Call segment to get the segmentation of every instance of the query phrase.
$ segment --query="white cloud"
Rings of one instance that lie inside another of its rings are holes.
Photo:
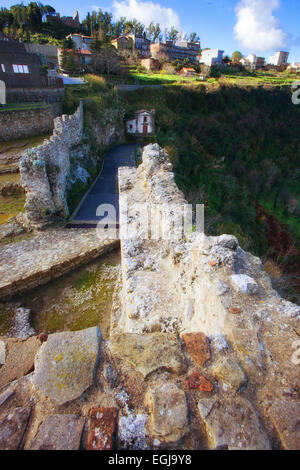
[[[236,7],[237,22],[234,29],[236,39],[246,48],[256,51],[267,51],[273,49],[281,48],[285,43],[287,36],[286,34],[280,26],[279,20],[273,15],[273,11],[279,7],[279,0],[241,0]]]
[[[176,29],[180,29],[180,22],[178,14],[171,8],[162,7],[159,3],[154,3],[151,1],[129,0],[114,0],[113,5],[113,12],[116,19],[124,16],[129,19],[135,18],[147,26],[152,21],[160,23],[162,29],[170,27],[174,25]]]

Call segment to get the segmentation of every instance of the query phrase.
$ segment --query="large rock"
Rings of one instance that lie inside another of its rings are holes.
[[[26,375],[34,369],[34,361],[41,344],[37,337],[31,337],[30,339],[24,340],[13,338],[2,339],[6,346],[6,360],[4,365],[0,369],[0,388],[5,385],[13,381]]]
[[[56,414],[47,418],[41,425],[36,436],[31,443],[29,449],[32,450],[78,450],[80,446],[81,437],[85,420],[77,415],[73,414],[67,415]]]
[[[31,410],[31,407],[18,407],[9,412],[0,422],[0,450],[17,450],[20,448],[24,434],[26,430],[27,425]]]
[[[270,449],[270,445],[268,437],[260,422],[254,409],[250,402],[240,396],[233,399],[223,399],[219,400],[214,398],[200,400],[198,404],[200,415],[206,426],[209,448],[214,449],[219,448],[233,450],[266,450]]]
[[[276,400],[272,405],[268,411],[268,413],[277,431],[281,441],[283,448],[287,450],[300,450],[300,402],[287,401],[287,400],[282,401]]]
[[[61,404],[76,399],[88,388],[92,385],[94,378],[95,367],[99,358],[101,337],[100,329],[97,326],[87,329],[75,332],[65,332],[53,334],[49,336],[47,341],[43,343],[37,356],[35,362],[35,371],[32,381],[36,385],[42,390],[44,394]]]
[[[155,371],[162,370],[166,370],[176,374],[180,374],[184,373],[186,366],[185,359],[178,342],[174,335],[163,333],[155,333],[142,335],[133,333],[115,335],[111,338],[110,349],[112,354],[126,361],[138,371],[145,378]]]
[[[145,403],[148,407],[150,412],[150,423],[152,435],[164,442],[176,442],[186,434],[188,422],[187,415],[187,405],[184,391],[180,389],[173,383],[166,383],[164,384],[156,384],[158,385],[149,389],[148,390],[145,397]]]

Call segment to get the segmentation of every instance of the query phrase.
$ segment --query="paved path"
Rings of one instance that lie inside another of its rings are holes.
[[[122,166],[134,166],[134,157],[136,144],[130,145],[120,145],[108,151],[105,157],[102,171],[95,183],[82,201],[78,211],[68,224],[68,227],[73,226],[78,226],[82,227],[87,226],[95,226],[102,220],[104,216],[97,216],[96,213],[99,206],[103,204],[110,204],[114,206],[118,224],[119,214],[119,199],[117,177],[118,168]]]

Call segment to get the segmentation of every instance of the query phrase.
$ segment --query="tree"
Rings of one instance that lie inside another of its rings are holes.
[[[173,25],[169,31],[166,27],[165,32],[165,40],[168,41],[175,43],[177,42],[179,36],[179,32],[176,30],[174,26]]]
[[[235,64],[240,62],[240,61],[243,57],[242,53],[239,51],[234,51],[232,55],[232,60],[234,64],[235,62]]]
[[[189,42],[193,43],[198,42],[200,41],[200,37],[199,36],[196,32],[192,32],[192,34],[191,32],[188,38]]]
[[[96,51],[92,56],[92,61],[95,72],[104,73],[108,75],[115,73],[119,71],[119,66],[120,58],[115,50],[114,46],[105,44]]]
[[[148,39],[153,43],[155,43],[159,37],[160,37],[162,32],[160,27],[159,23],[154,24],[153,20],[146,29],[146,34]]]

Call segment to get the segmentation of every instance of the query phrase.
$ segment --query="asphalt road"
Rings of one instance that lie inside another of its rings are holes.
[[[107,222],[107,212],[104,211],[102,216],[100,215],[96,215],[97,210],[101,204],[112,204],[116,210],[117,222],[119,218],[119,201],[117,175],[119,167],[126,166],[135,166],[134,156],[135,144],[129,145],[120,145],[108,151],[104,158],[104,163],[102,171],[96,182],[84,200],[78,211],[68,225],[89,226],[95,225],[105,217]]]

